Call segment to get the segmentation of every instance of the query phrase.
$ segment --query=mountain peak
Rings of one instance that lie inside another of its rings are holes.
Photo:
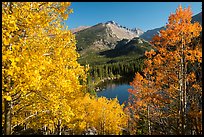
[[[134,37],[138,37],[144,33],[141,29],[137,28],[135,28],[131,29],[125,26],[123,26],[119,24],[112,20],[111,21],[107,21],[107,22],[103,24],[108,25],[113,25],[119,28],[120,29],[122,29],[129,32],[129,33],[133,33],[137,35]]]
[[[81,54],[85,54],[87,52],[93,51],[97,51],[111,49],[115,48],[117,42],[123,39],[127,39],[129,40],[139,36],[144,32],[139,29],[135,28],[136,29],[131,29],[127,27],[120,25],[114,21],[113,20],[103,23],[99,23],[95,25],[90,27],[76,32],[76,39],[78,40],[77,47]]]
[[[112,24],[116,24],[115,21],[110,20],[112,21],[108,21],[104,24],[110,24],[108,23]]]
[[[137,28],[130,29],[132,30],[130,31],[134,32],[139,36],[140,36],[144,33],[141,29]]]

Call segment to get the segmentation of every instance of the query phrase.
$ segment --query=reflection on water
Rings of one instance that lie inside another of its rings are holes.
[[[97,92],[98,97],[104,96],[108,98],[113,98],[117,97],[119,101],[120,104],[124,103],[123,102],[128,100],[129,94],[128,89],[131,88],[133,88],[128,84],[133,80],[130,78],[123,79],[125,78],[117,80],[109,80],[104,82],[99,85],[100,89],[101,90]]]

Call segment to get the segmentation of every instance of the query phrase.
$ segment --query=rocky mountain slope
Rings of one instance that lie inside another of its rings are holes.
[[[117,42],[114,48],[105,50],[101,50],[97,51],[90,50],[90,51],[83,54],[81,54],[81,56],[78,61],[83,65],[84,64],[90,64],[91,66],[95,65],[99,65],[112,63],[121,62],[125,62],[127,63],[139,58],[143,58],[144,56],[145,51],[150,51],[152,48],[152,46],[146,41],[145,40],[138,37],[134,37],[133,39],[123,39]]]
[[[86,63],[93,65],[105,64],[109,63],[125,61],[130,60],[143,56],[145,51],[151,49],[151,45],[146,41],[138,37],[144,33],[141,29],[137,28],[130,29],[119,24],[113,21],[107,21],[109,22],[101,23],[97,24],[93,26],[85,28],[82,27],[82,29],[77,31],[74,31],[75,33],[76,38],[77,42],[77,49],[81,57],[80,57],[78,61],[82,64],[88,64]]]
[[[165,29],[165,27],[159,27],[161,28],[157,28],[150,30],[148,30],[141,35],[140,37],[148,41],[151,41],[154,35],[158,34],[159,31],[163,29]]]
[[[88,52],[92,51],[97,52],[97,51],[114,49],[118,41],[122,40],[123,39],[131,39],[135,37],[139,37],[143,32],[142,30],[138,29],[131,29],[122,26],[113,21],[109,21],[105,23],[100,23],[95,25],[79,31],[75,33],[77,41],[77,46],[78,50],[82,55]]]
[[[152,47],[151,46],[148,42],[143,39],[139,38],[140,37],[136,37],[130,40],[126,39],[124,39],[118,42],[115,48],[113,49],[101,52],[100,51],[100,55],[105,55],[107,57],[112,58],[120,56],[129,55],[127,56],[134,55],[140,57],[144,55],[145,51],[147,51],[151,50]]]
[[[192,17],[192,22],[197,22],[195,21],[199,22],[202,26],[202,12],[199,13]]]

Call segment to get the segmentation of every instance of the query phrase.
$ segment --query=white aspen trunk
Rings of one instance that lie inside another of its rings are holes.
[[[181,109],[181,113],[182,127],[182,135],[184,135],[184,97],[183,84],[183,58],[182,56],[181,63],[181,92],[182,96],[181,103],[182,101]]]
[[[178,133],[184,135],[184,93],[183,86],[184,88],[183,78],[184,74],[183,76],[184,72],[183,70],[184,66],[183,53],[183,34],[181,34],[182,36],[181,45],[182,43],[181,48],[181,49],[180,53],[181,51],[180,57],[181,55],[180,63],[179,78],[179,91],[180,89],[179,96],[179,103],[180,101],[179,108],[179,114],[180,118],[179,127],[181,132]]]
[[[47,128],[47,126],[45,124],[44,127],[45,135],[48,135]]]
[[[148,125],[148,134],[151,135],[151,126],[149,113],[149,106],[147,106],[147,113]]]
[[[186,84],[185,71],[186,69],[185,68],[186,66],[184,60],[185,62],[184,51],[184,46],[183,35],[182,33],[181,47],[182,45],[181,50],[181,79],[180,79],[181,95],[182,99],[181,97],[181,134],[184,135],[185,135],[186,119],[186,103],[187,105],[186,100]]]
[[[187,123],[187,73],[186,75],[187,71],[187,64],[186,62],[184,66],[184,131],[186,131]],[[185,62],[185,58],[184,57],[184,62]]]
[[[61,119],[59,119],[58,122],[58,135],[61,135]]]
[[[178,93],[178,98],[179,100],[178,100],[178,118],[177,118],[177,128],[178,128],[178,131],[177,134],[180,134],[181,122],[180,122],[180,118],[181,118],[181,106],[182,104],[181,104],[181,85],[180,82],[182,81],[180,80],[181,79],[181,74],[179,69],[179,72],[178,72],[178,80],[179,80],[179,93]],[[180,69],[180,68],[179,68]]]

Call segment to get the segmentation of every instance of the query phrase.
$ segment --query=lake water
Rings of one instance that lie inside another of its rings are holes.
[[[128,89],[131,88],[132,88],[129,84],[129,82],[133,81],[130,79],[132,78],[125,78],[127,79],[121,78],[123,79],[115,80],[108,80],[104,82],[97,86],[101,87],[100,88],[100,91],[97,92],[97,96],[99,97],[103,96],[110,99],[111,98],[116,98],[117,96],[117,100],[118,98],[120,104],[124,103],[123,102],[128,100],[129,94]]]

